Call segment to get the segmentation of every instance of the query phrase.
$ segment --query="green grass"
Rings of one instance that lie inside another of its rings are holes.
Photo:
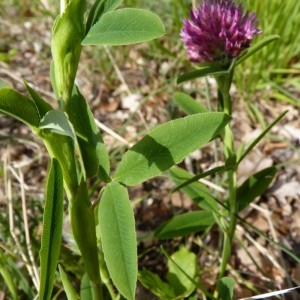
[[[256,13],[259,21],[259,27],[264,31],[258,39],[268,35],[277,34],[280,36],[280,40],[272,43],[243,63],[236,71],[235,78],[235,82],[239,90],[244,91],[244,95],[260,89],[264,89],[272,82],[279,84],[286,83],[293,74],[300,70],[293,65],[300,60],[300,37],[299,33],[300,23],[300,2],[296,0],[283,1],[279,0],[267,0],[263,1],[255,0],[243,0],[243,2],[249,10]]]

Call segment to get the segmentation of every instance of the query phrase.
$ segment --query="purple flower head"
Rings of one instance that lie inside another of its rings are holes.
[[[254,36],[263,32],[257,28],[258,22],[255,13],[243,12],[242,7],[237,5],[235,0],[203,0],[199,8],[190,12],[190,19],[183,20],[183,27],[181,31],[181,37],[191,61],[199,63],[216,61],[221,63],[226,64],[236,57],[245,49],[249,47]]]

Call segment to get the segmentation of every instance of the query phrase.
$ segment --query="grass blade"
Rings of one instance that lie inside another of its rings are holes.
[[[285,115],[288,111],[285,111],[277,117],[273,122],[269,124],[261,134],[252,142],[238,160],[238,165],[248,154],[260,141],[271,129],[271,128],[279,122]]]
[[[236,60],[235,65],[236,66],[257,52],[261,50],[261,49],[269,44],[274,41],[280,38],[280,36],[278,35],[271,35],[267,37],[258,42],[249,48],[245,54],[238,59]]]
[[[183,82],[210,75],[221,75],[228,74],[228,70],[224,69],[222,66],[213,64],[214,65],[207,65],[203,66],[198,69],[188,73],[186,73],[180,76],[179,77],[177,80],[177,84],[183,83]]]
[[[61,244],[63,217],[63,179],[61,167],[56,159],[52,159],[48,173],[46,192],[46,197],[43,221],[43,229],[40,253],[40,263],[41,267],[40,274],[41,283],[40,284],[39,299],[47,300],[51,298],[55,277],[55,273],[59,256]]]

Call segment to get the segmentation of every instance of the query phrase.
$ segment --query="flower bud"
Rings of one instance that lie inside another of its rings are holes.
[[[67,6],[62,15],[58,17],[53,27],[52,34],[52,41],[51,46],[54,65],[54,70],[55,84],[59,98],[61,98],[63,102],[68,102],[71,96],[79,60],[82,46],[81,43],[85,35],[85,27],[83,22],[83,18],[85,10],[85,0],[72,0]]]

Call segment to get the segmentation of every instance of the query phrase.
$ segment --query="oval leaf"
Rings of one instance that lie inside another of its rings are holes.
[[[31,98],[34,102],[38,111],[40,118],[43,118],[44,116],[49,110],[53,110],[53,107],[47,102],[32,88],[29,85],[26,81],[24,81],[24,85],[31,97]]]
[[[9,88],[2,88],[0,91],[0,111],[13,117],[21,121],[30,126],[37,127],[39,126],[40,118],[38,111],[33,101],[14,90]]]
[[[71,100],[66,105],[66,111],[77,135],[80,149],[87,177],[90,178],[97,174],[98,174],[101,179],[107,182],[109,177],[110,167],[109,156],[101,135],[99,130],[96,124],[92,113],[85,98],[81,94],[77,87],[75,86]]]
[[[55,273],[59,256],[61,244],[63,217],[63,177],[61,167],[56,159],[52,159],[48,173],[46,191],[46,196],[43,220],[43,230],[41,242],[40,257],[40,281],[39,299],[51,299],[52,291],[55,278]]]
[[[170,284],[163,281],[161,279],[158,275],[146,269],[142,269],[144,270],[140,270],[138,274],[138,278],[140,282],[145,288],[149,290],[160,299],[168,300],[171,299],[176,299],[176,298],[173,287]]]
[[[134,217],[126,188],[116,182],[110,182],[104,189],[99,206],[98,215],[99,217],[101,241],[106,264],[111,277],[115,285],[121,294],[128,299],[134,299],[137,276],[137,243],[136,238]]]
[[[111,11],[103,14],[98,23],[95,24],[90,30],[85,38],[82,42],[82,45],[125,45],[149,41],[162,36],[165,32],[164,26],[157,15],[149,11],[140,9],[125,8],[114,11]]]
[[[217,284],[217,289],[219,293],[220,296],[222,296],[222,300],[231,300],[233,299],[233,295],[235,282],[232,278],[226,277],[224,277],[220,279]]]
[[[73,129],[69,121],[67,116],[63,111],[59,110],[50,110],[45,116],[42,120],[40,124],[40,129],[49,129],[51,132],[66,136],[68,136],[74,140],[75,140],[75,134]]]
[[[170,121],[153,129],[152,131],[125,153],[114,175],[114,180],[130,186],[135,185],[160,174],[174,165],[182,161],[187,155],[216,137],[219,133],[230,120],[229,116],[220,112],[210,112],[206,113],[196,114]]]
[[[180,92],[176,92],[175,94],[174,92],[173,98],[174,102],[188,115],[206,112],[208,111],[205,107],[196,101],[195,99],[188,95],[184,93]]]
[[[176,299],[182,299],[188,297],[195,289],[197,285],[198,274],[199,272],[197,264],[197,256],[193,253],[183,246],[181,246],[179,250],[171,255],[168,259],[167,263],[169,270],[167,275],[168,283],[172,286],[174,290],[174,294],[176,295]]]
[[[176,237],[180,237],[184,236],[204,230],[213,225],[215,221],[212,213],[208,211],[194,211],[175,216],[159,227],[155,230],[154,237],[161,239],[168,239]]]

